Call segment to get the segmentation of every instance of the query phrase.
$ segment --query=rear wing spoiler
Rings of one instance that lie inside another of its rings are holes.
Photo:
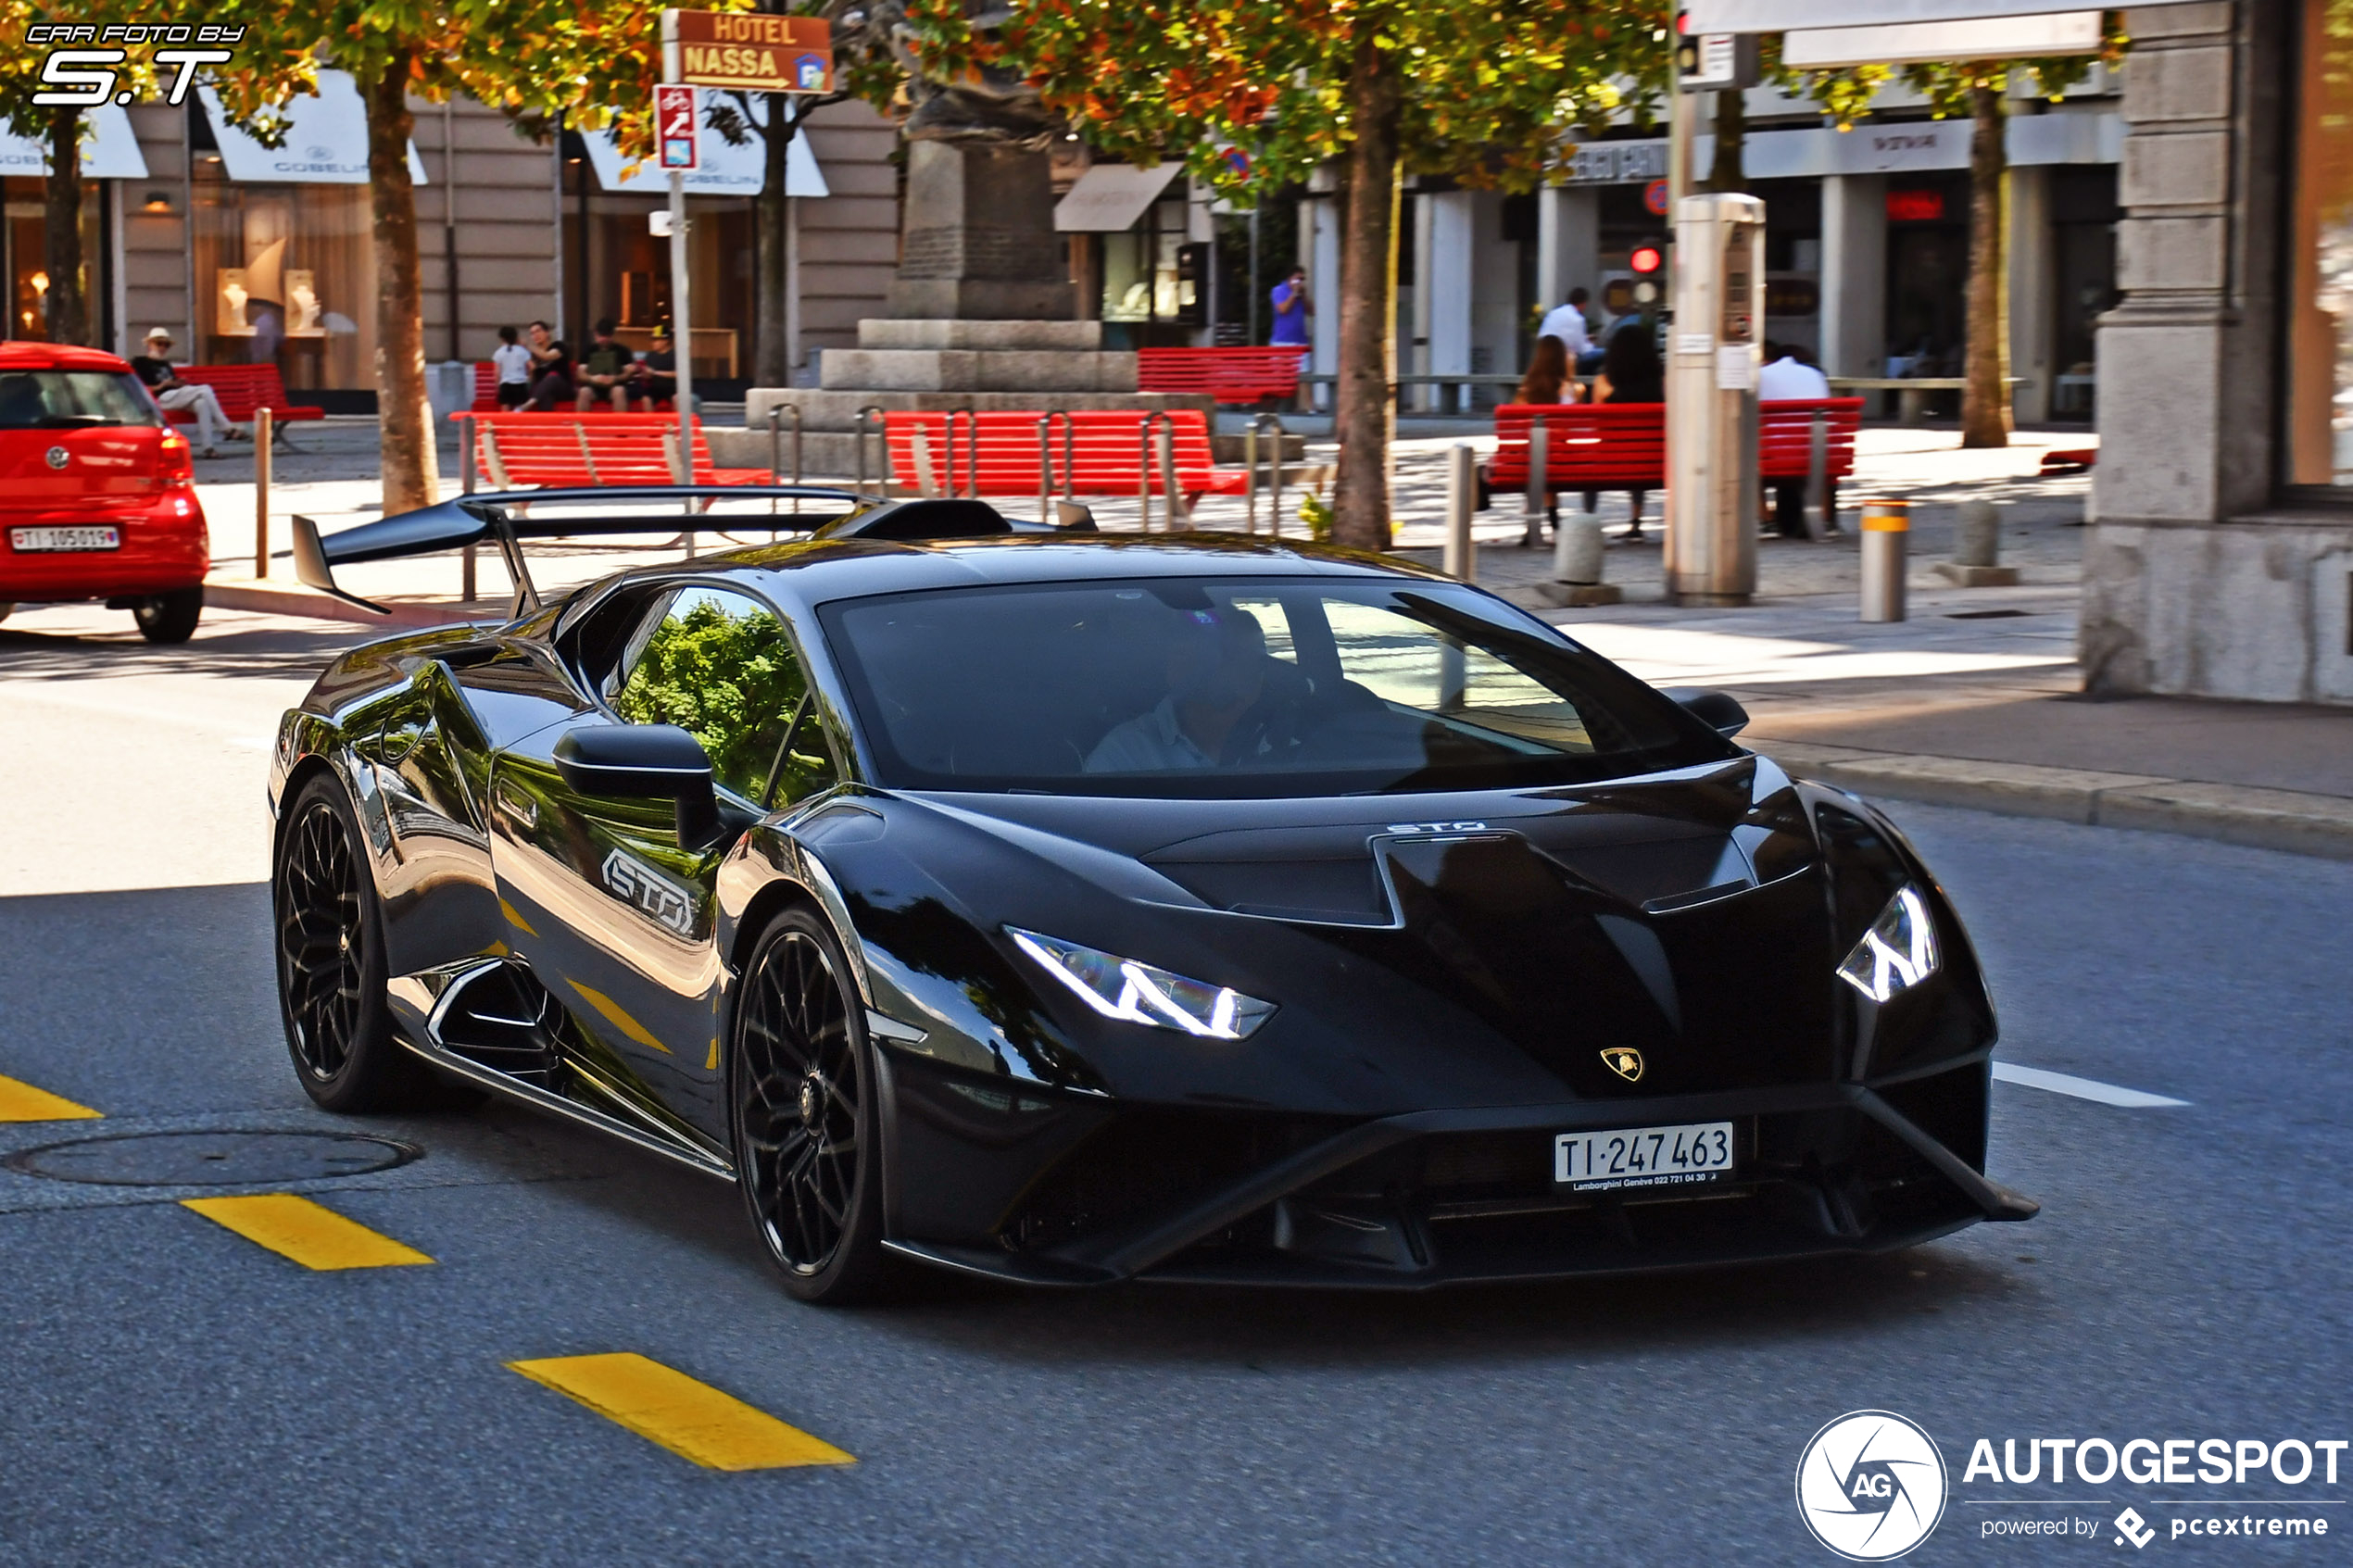
[[[628,534],[735,532],[751,528],[806,531],[817,538],[909,541],[1041,532],[1091,532],[1094,521],[1083,508],[1066,507],[1063,529],[1007,519],[982,501],[958,497],[891,500],[840,488],[796,485],[670,486],[478,493],[324,535],[311,517],[293,517],[296,578],[308,586],[381,616],[391,610],[340,587],[333,574],[337,566],[432,554],[487,543],[498,548],[517,590],[511,614],[518,617],[541,603],[522,557],[522,540]],[[762,514],[711,514],[697,503],[718,499],[826,501],[839,504],[839,511]],[[534,511],[536,507],[566,504],[607,508],[589,515],[550,516]]]

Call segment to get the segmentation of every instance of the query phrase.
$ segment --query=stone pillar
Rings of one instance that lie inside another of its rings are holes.
[[[1538,300],[1547,310],[1565,303],[1571,288],[1581,286],[1599,295],[1599,191],[1595,186],[1544,186],[1537,192],[1539,225],[1536,290]]]
[[[1467,189],[1425,194],[1422,201],[1428,210],[1427,271],[1417,274],[1427,284],[1416,291],[1427,341],[1427,374],[1467,373],[1471,369],[1476,193]],[[1447,389],[1433,386],[1428,390],[1428,407],[1442,410],[1449,407]]]
[[[2023,379],[2015,391],[2014,408],[2020,422],[2040,422],[2048,419],[2057,368],[2052,359],[2056,316],[2054,249],[2049,197],[2051,169],[2040,165],[2013,167],[2007,173],[2006,257],[2010,374]]]
[[[1055,230],[1048,154],[994,145],[917,141],[908,144],[908,174],[901,257],[887,307],[893,318],[939,320],[1071,320],[1076,314],[1075,291],[1065,276]]]
[[[1313,370],[1327,375],[1337,373],[1341,279],[1341,204],[1327,171],[1319,170],[1302,208],[1304,218],[1301,262],[1308,268],[1311,299],[1316,307],[1309,321]],[[1328,411],[1334,406],[1330,386],[1316,386],[1310,407]]]
[[[1820,332],[1822,368],[1832,376],[1881,377],[1885,374],[1886,327],[1885,282],[1886,256],[1885,182],[1884,175],[1828,175],[1821,182]]]
[[[2087,690],[2353,704],[2353,648],[2346,624],[2353,590],[2353,525],[2333,510],[2296,508],[2279,492],[2279,291],[2286,222],[2289,114],[2297,94],[2296,32],[2314,0],[2221,0],[2132,8],[2125,20],[2134,41],[2123,107],[2127,131],[2120,173],[2119,306],[2099,323],[2100,446],[2085,550],[2079,650]]]

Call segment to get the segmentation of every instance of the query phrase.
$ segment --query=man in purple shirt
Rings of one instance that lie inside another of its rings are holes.
[[[1295,267],[1285,280],[1272,291],[1274,321],[1269,345],[1309,347],[1307,321],[1314,308],[1308,295],[1304,269]]]

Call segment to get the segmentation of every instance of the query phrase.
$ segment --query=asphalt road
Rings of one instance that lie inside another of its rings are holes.
[[[2347,1438],[2352,1209],[2338,1160],[2353,1113],[2353,866],[2155,835],[1898,806],[1969,922],[2004,1010],[2004,1060],[2188,1101],[2131,1109],[2004,1083],[1996,1086],[1992,1169],[2045,1211],[1887,1259],[1394,1298],[1147,1288],[1032,1295],[950,1281],[909,1303],[854,1312],[800,1308],[770,1282],[726,1188],[525,1112],[483,1108],[364,1126],[426,1150],[396,1171],[286,1184],[435,1259],[432,1265],[313,1273],[179,1206],[190,1189],[79,1185],[0,1170],[0,1561],[15,1563],[1197,1562],[1833,1562],[1801,1526],[1791,1477],[1808,1436],[1842,1411],[1885,1408],[1919,1421],[1941,1444],[1955,1500],[1913,1562],[1989,1562],[2118,1555],[2107,1521],[2129,1502],[2159,1529],[2148,1553],[2220,1562],[2339,1560],[2353,1531],[2353,1461],[2338,1484],[2002,1485],[1961,1474],[1976,1437]],[[262,738],[342,630],[224,615],[185,650],[151,652],[104,611],[41,610],[0,631],[0,1073],[104,1112],[104,1121],[0,1123],[0,1155],[74,1137],[179,1129],[350,1128],[310,1109],[287,1068],[271,996],[261,799]],[[702,1469],[506,1368],[513,1360],[610,1351],[646,1354],[849,1451],[855,1465],[730,1473]],[[2330,1517],[2328,1539],[2169,1538],[2174,1517]],[[2070,1515],[2100,1522],[2096,1537],[1987,1537],[1986,1522]]]

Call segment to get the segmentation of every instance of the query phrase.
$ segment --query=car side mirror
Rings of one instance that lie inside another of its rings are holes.
[[[721,832],[711,763],[703,746],[690,733],[675,725],[590,725],[570,731],[558,741],[553,753],[556,767],[568,786],[580,795],[621,798],[672,798],[677,807],[677,840],[682,849],[702,850],[719,842]]]
[[[1728,693],[1717,689],[1683,687],[1667,689],[1666,695],[1725,738],[1730,739],[1741,734],[1749,722],[1749,717],[1743,706]]]

